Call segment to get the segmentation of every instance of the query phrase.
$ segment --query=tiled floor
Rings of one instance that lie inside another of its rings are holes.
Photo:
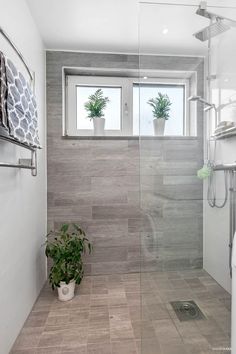
[[[14,345],[11,354],[154,354],[190,354],[229,353],[229,351],[223,351],[223,347],[229,347],[230,317],[230,297],[204,270],[191,271],[152,273],[134,274],[107,276],[86,277],[77,289],[76,297],[72,301],[65,303],[60,302],[47,284],[40,296]],[[205,320],[182,322],[178,320],[169,302],[175,300],[194,300],[200,307],[206,317]],[[140,289],[140,277],[141,281],[142,295]],[[142,301],[142,313],[140,313],[141,303]]]

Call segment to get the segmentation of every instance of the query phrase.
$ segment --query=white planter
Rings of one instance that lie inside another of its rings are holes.
[[[156,118],[153,120],[154,130],[154,135],[157,136],[162,136],[164,135],[165,125],[166,120],[163,118]]]
[[[75,281],[73,280],[71,280],[69,284],[67,284],[64,282],[60,282],[60,287],[58,287],[58,296],[60,301],[67,301],[71,300],[74,296],[75,288]]]
[[[105,118],[95,118],[97,117],[93,118],[94,130],[94,135],[97,136],[102,136],[104,135],[105,123]]]

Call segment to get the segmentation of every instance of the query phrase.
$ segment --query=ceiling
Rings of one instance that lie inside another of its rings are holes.
[[[26,0],[44,41],[46,49],[98,52],[111,52],[134,53],[140,52],[154,54],[193,55],[204,55],[206,51],[206,44],[195,39],[192,34],[209,24],[209,20],[195,14],[199,0],[181,0],[189,6],[167,5],[167,0],[158,0],[164,4],[147,4],[145,0],[139,5],[137,0],[39,0]],[[217,7],[214,11],[236,19],[236,9],[226,10]],[[209,0],[207,5],[232,5],[232,0]],[[178,0],[169,0],[175,4]]]

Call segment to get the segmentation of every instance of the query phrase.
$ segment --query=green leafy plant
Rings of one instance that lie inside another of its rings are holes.
[[[170,108],[172,104],[167,94],[162,94],[159,92],[157,97],[149,99],[147,103],[152,107],[152,111],[154,118],[161,119],[159,118],[163,118],[166,120],[170,119],[169,118],[169,116]]]
[[[104,97],[102,89],[99,89],[95,91],[95,93],[89,96],[89,101],[85,103],[84,107],[88,113],[88,117],[91,120],[96,117],[96,118],[100,118],[104,116],[104,114],[103,112],[106,107],[108,102],[109,102],[109,98],[108,97]]]
[[[72,280],[76,280],[74,281],[79,285],[83,277],[84,272],[83,265],[83,256],[87,251],[90,255],[92,247],[90,242],[86,237],[85,233],[78,225],[74,224],[63,224],[59,231],[51,231],[47,236],[45,253],[47,257],[52,259],[53,264],[50,270],[49,279],[53,289],[60,286],[61,280],[67,284]]]

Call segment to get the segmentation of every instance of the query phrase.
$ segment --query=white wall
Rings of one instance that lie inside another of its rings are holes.
[[[229,202],[224,209],[213,209],[209,207],[206,201],[206,189],[205,187],[204,200],[205,198],[204,229],[204,267],[224,288],[230,291],[231,287],[231,280],[229,274]],[[224,34],[214,39],[213,44],[212,69],[217,75],[217,80],[212,83],[212,96],[213,100],[216,104],[229,102],[230,98],[236,100],[236,54],[234,44],[236,41],[236,29],[234,28]],[[228,139],[221,140],[217,142],[216,163],[232,163],[236,161],[236,136]],[[236,122],[236,106],[231,106],[221,110],[221,120],[228,120]],[[222,202],[223,196],[223,181],[222,174],[218,176],[217,189],[218,203]]]
[[[9,35],[20,50],[27,61],[36,74],[36,92],[38,105],[40,136],[41,143],[44,148],[38,155],[38,174],[36,178],[31,176],[31,172],[27,170],[0,168],[0,201],[1,205],[0,220],[0,282],[1,286],[0,297],[0,354],[7,354],[11,347],[34,303],[41,289],[46,277],[46,263],[42,246],[46,229],[46,163],[45,156],[46,152],[45,143],[45,62],[43,45],[28,8],[24,0],[0,0],[0,25]],[[8,143],[0,142],[0,161],[16,161],[23,156],[28,157],[29,153]],[[23,70],[19,60],[4,39],[0,35],[0,50],[6,53]]]

